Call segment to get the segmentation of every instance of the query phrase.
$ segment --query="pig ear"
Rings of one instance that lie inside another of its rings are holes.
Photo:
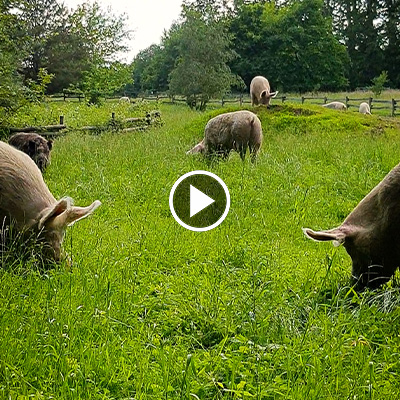
[[[53,141],[52,140],[48,140],[47,143],[49,150],[52,150],[52,145]]]
[[[90,206],[84,207],[76,207],[74,206],[69,209],[65,212],[66,216],[64,226],[72,226],[75,222],[88,216],[96,210],[101,204],[100,200],[95,200]]]
[[[339,246],[345,242],[346,234],[343,232],[338,229],[334,229],[329,231],[314,231],[310,229],[306,228],[302,228],[304,234],[309,238],[316,241],[333,241],[333,245],[336,247]]]
[[[72,199],[68,197],[64,197],[55,204],[53,206],[49,207],[43,211],[42,215],[39,220],[38,226],[39,230],[43,228],[43,227],[49,220],[58,216],[64,213],[70,206],[72,202]]]

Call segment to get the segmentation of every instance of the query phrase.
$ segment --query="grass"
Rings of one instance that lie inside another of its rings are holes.
[[[305,239],[300,227],[329,228],[339,225],[355,205],[398,163],[399,125],[396,119],[337,112],[316,106],[289,105],[277,105],[270,110],[257,110],[263,124],[264,144],[256,165],[233,154],[227,162],[209,164],[200,156],[185,156],[185,152],[201,139],[206,121],[215,114],[237,108],[225,108],[202,114],[181,106],[160,105],[165,125],[142,132],[92,136],[72,132],[55,142],[52,163],[44,177],[55,197],[70,196],[81,206],[100,198],[103,204],[89,219],[82,220],[69,229],[63,246],[73,260],[71,270],[62,265],[44,272],[25,264],[3,263],[0,278],[0,398],[11,399],[251,399],[395,399],[400,390],[399,288],[395,280],[375,292],[355,293],[349,283],[351,261],[344,249]],[[231,209],[225,221],[214,230],[200,233],[185,230],[172,218],[167,200],[174,181],[186,172],[204,168],[222,177],[231,193]],[[81,120],[94,111],[81,108],[76,118]]]

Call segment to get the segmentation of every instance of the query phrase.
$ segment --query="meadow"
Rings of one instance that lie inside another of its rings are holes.
[[[202,113],[183,106],[163,104],[145,105],[107,104],[99,109],[75,103],[49,104],[19,112],[14,124],[55,123],[60,113],[65,115],[66,123],[76,128],[91,118],[106,123],[112,110],[123,116],[133,116],[153,107],[160,108],[164,124],[142,132],[127,133],[109,132],[96,136],[73,130],[55,141],[51,164],[43,177],[56,198],[71,196],[77,205],[86,205],[99,198],[103,205],[91,216],[68,229],[63,246],[72,260],[72,267],[63,264],[44,271],[33,261],[3,257],[0,278],[0,399],[319,399],[395,399],[400,391],[400,290],[397,277],[378,290],[355,293],[350,282],[351,260],[344,248],[306,240],[300,228],[326,229],[338,226],[352,209],[399,161],[399,119],[339,112],[312,105],[276,104],[268,110],[256,109],[263,125],[264,143],[256,164],[233,153],[227,161],[209,163],[201,156],[185,156],[185,152],[202,138],[204,126],[210,117],[238,107],[222,108]],[[205,169],[223,178],[231,193],[231,210],[222,224],[209,232],[190,232],[179,225],[170,214],[168,199],[172,185],[185,172]]]

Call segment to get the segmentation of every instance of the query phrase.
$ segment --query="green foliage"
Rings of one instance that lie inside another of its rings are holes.
[[[387,71],[382,71],[380,75],[372,79],[372,82],[373,84],[371,88],[372,92],[377,96],[380,96],[384,88],[384,85],[387,83],[388,79],[388,75]]]
[[[116,61],[109,65],[103,66],[94,65],[87,73],[86,71],[82,84],[83,90],[89,103],[94,104],[99,104],[101,98],[107,95],[109,96],[122,89],[125,85],[133,82],[132,77],[132,69],[131,67]]]
[[[349,285],[351,260],[343,248],[304,239],[300,227],[327,228],[337,226],[360,200],[398,163],[398,121],[322,109],[321,106],[273,105],[270,110],[258,110],[266,139],[256,165],[232,153],[228,161],[208,165],[202,156],[187,157],[184,152],[201,139],[206,121],[217,113],[239,109],[232,107],[202,114],[183,106],[160,105],[165,125],[152,131],[94,136],[71,132],[54,143],[52,163],[43,176],[55,198],[70,195],[77,205],[86,205],[98,198],[104,203],[93,215],[69,228],[63,246],[73,261],[70,269],[62,265],[42,273],[17,259],[13,265],[7,261],[0,270],[0,398],[115,399],[251,399],[396,399],[400,390],[398,321],[400,314],[399,288],[395,281],[374,292],[355,293]],[[187,231],[174,221],[167,202],[172,185],[183,173],[200,168],[216,173],[226,182],[231,194],[231,209],[225,221],[216,229],[201,233]],[[98,109],[77,103],[33,105],[29,122],[49,118],[49,114],[65,113],[67,123],[81,125],[107,118],[117,106],[129,111],[132,106],[109,102]],[[28,115],[20,112],[20,125]]]
[[[37,80],[40,68],[45,68],[55,76],[49,88],[49,93],[60,92],[71,84],[76,85],[80,82],[84,74],[94,66],[98,67],[102,65],[112,63],[118,53],[126,51],[125,39],[131,34],[126,30],[126,15],[115,16],[108,11],[104,11],[96,1],[83,3],[74,10],[70,11],[61,3],[56,0],[36,0],[22,3],[20,17],[24,24],[28,38],[26,46],[28,54],[24,62],[25,66],[24,71],[25,79]]]
[[[48,86],[51,82],[54,77],[54,74],[49,74],[45,68],[40,68],[38,72],[37,79],[36,81],[29,79],[27,80],[26,85],[28,90],[26,94],[27,99],[32,102],[38,102],[43,101],[45,96],[46,90]]]
[[[253,77],[257,75],[267,76],[273,87],[286,91],[302,92],[320,90],[338,90],[346,86],[347,82],[345,76],[347,58],[345,48],[336,40],[331,31],[330,20],[324,16],[322,0],[305,0],[298,2],[289,2],[289,5],[277,7],[274,2],[268,3],[243,4],[237,12],[237,16],[232,20],[230,29],[235,38],[233,42],[235,51],[239,54],[240,58],[231,65],[234,72],[241,76],[248,86]]]
[[[238,84],[242,80],[233,74],[227,64],[234,57],[234,53],[229,49],[230,43],[230,37],[227,31],[223,20],[219,19],[215,10],[209,7],[208,14],[202,14],[193,7],[186,6],[183,11],[185,20],[180,29],[179,54],[177,64],[170,75],[169,91],[171,95],[181,94],[187,98],[190,105],[198,105],[200,109],[204,109],[208,101],[213,97],[221,96],[229,91],[232,85]]]
[[[12,11],[13,3],[4,0],[0,0],[0,124],[3,124],[10,112],[17,109],[23,99],[23,87],[21,78],[17,71],[21,66],[24,54],[21,48],[25,40],[25,36],[21,24],[16,15]]]

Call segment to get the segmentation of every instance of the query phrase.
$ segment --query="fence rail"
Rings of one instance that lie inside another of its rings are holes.
[[[388,110],[391,116],[395,116],[398,108],[398,104],[400,101],[395,99],[385,100],[375,99],[371,97],[361,98],[351,98],[347,96],[343,99],[313,96],[308,96],[291,97],[284,95],[277,97],[274,99],[279,100],[283,103],[288,101],[293,102],[298,102],[302,104],[308,102],[312,104],[326,104],[332,101],[341,101],[349,108],[359,108],[359,103],[354,105],[354,102],[367,102],[372,110],[374,109],[379,110]],[[234,97],[224,97],[220,99],[211,99],[208,103],[217,104],[223,106],[226,104],[237,104],[242,105],[251,103],[249,96],[241,95]],[[186,99],[181,97],[170,97],[166,95],[158,95],[154,96],[139,96],[138,99],[153,101],[159,101],[168,98],[173,103],[186,102]]]
[[[143,117],[128,118],[121,120],[122,124],[118,124],[114,111],[111,115],[111,118],[106,125],[85,126],[74,128],[70,128],[64,124],[64,116],[59,116],[59,124],[54,125],[19,127],[0,127],[0,130],[7,131],[11,134],[19,132],[30,133],[36,133],[46,137],[55,137],[65,135],[69,129],[73,130],[101,132],[111,129],[118,130],[124,132],[128,132],[140,130],[145,130],[151,126],[152,124],[161,122],[161,115],[160,111],[156,110],[148,113]]]

